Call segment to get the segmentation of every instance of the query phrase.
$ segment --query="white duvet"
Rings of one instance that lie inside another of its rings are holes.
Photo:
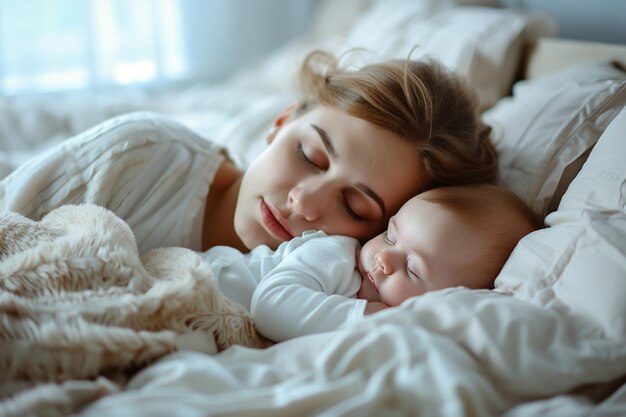
[[[365,320],[352,330],[301,337],[264,350],[232,348],[215,357],[192,353],[174,354],[140,373],[131,381],[126,392],[104,398],[85,410],[82,416],[165,416],[248,415],[401,416],[484,416],[499,415],[519,404],[565,393],[583,384],[608,382],[626,373],[626,346],[623,341],[603,339],[597,328],[581,326],[580,320],[563,311],[548,310],[495,292],[451,289],[410,300],[401,306]]]

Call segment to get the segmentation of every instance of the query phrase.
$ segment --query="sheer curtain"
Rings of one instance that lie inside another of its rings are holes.
[[[0,0],[0,95],[10,95],[88,89],[102,89],[114,86],[137,84],[159,85],[169,82],[201,79],[213,81],[227,75],[240,65],[307,29],[313,0],[18,0]]]

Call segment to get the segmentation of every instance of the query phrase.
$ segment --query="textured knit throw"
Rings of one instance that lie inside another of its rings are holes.
[[[0,400],[16,400],[18,395],[41,384],[53,385],[79,380],[94,380],[103,376],[115,381],[123,381],[134,372],[169,353],[184,349],[214,354],[234,344],[263,348],[269,343],[259,335],[247,311],[221,294],[208,266],[194,251],[178,248],[164,248],[152,250],[139,257],[134,237],[129,227],[111,211],[92,205],[59,207],[37,222],[14,213],[0,212]]]

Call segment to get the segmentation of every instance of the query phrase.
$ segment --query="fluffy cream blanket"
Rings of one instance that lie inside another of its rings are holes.
[[[0,415],[36,414],[44,409],[51,415],[74,411],[86,401],[122,386],[125,380],[136,371],[169,353],[179,350],[194,350],[213,354],[235,344],[264,348],[269,343],[258,334],[247,311],[221,294],[207,264],[194,251],[178,248],[155,249],[140,257],[130,228],[110,211],[93,205],[59,207],[37,222],[14,213],[0,213],[0,369]]]

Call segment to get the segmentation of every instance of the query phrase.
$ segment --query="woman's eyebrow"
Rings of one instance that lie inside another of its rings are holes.
[[[337,157],[336,151],[332,142],[329,136],[325,130],[314,124],[311,124],[311,125],[319,135],[321,140],[323,144],[330,156],[334,158]]]
[[[312,123],[311,122],[311,127],[317,132],[323,144],[331,158],[337,158],[338,156],[334,146],[327,132],[322,128]],[[383,199],[370,188],[366,185],[359,182],[356,186],[360,191],[367,195],[378,204],[382,211],[383,217],[386,215],[386,210],[385,205]]]
[[[386,213],[386,210],[384,202],[381,197],[377,194],[370,188],[366,185],[361,183],[359,183],[355,186],[358,188],[364,193],[366,194],[377,203],[380,207],[381,208],[383,217],[385,217]]]

